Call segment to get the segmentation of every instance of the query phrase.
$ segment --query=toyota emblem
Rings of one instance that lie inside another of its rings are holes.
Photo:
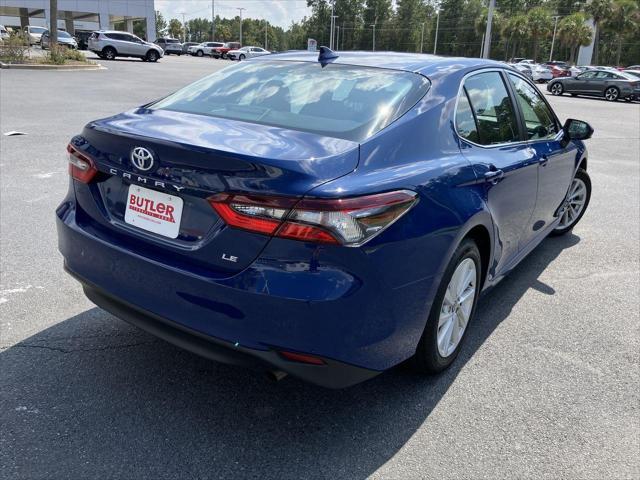
[[[139,170],[144,171],[150,170],[153,166],[154,162],[154,158],[152,153],[148,149],[141,147],[135,147],[131,152],[130,158],[133,166]]]

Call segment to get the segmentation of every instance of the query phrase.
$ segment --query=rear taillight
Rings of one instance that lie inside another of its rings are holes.
[[[93,179],[97,172],[97,169],[92,159],[79,151],[70,144],[67,147],[69,163],[69,173],[72,178],[83,183],[88,183]]]
[[[267,235],[317,243],[336,244],[347,246],[360,246],[382,232],[408,211],[417,201],[416,192],[403,190],[365,196],[340,199],[304,199],[299,201],[295,199],[279,197],[262,197],[246,195],[219,194],[209,198],[210,204],[229,226]]]

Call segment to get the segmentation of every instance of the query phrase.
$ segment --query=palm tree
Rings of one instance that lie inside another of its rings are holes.
[[[534,61],[537,61],[539,45],[539,41],[549,36],[551,32],[553,22],[549,13],[542,7],[535,7],[528,12],[527,17],[527,24],[529,28],[529,32],[532,38],[533,44],[533,57]]]
[[[611,15],[613,8],[613,4],[612,0],[591,0],[586,6],[586,12],[591,15],[594,25],[594,46],[591,63],[596,66],[599,62],[598,60],[599,48],[599,28],[600,22],[607,19]]]
[[[509,45],[511,45],[511,58],[516,56],[520,42],[526,39],[529,34],[529,28],[526,15],[516,15],[511,17],[502,23],[501,34],[506,40],[505,55],[507,55]]]
[[[607,27],[616,32],[617,40],[616,65],[620,64],[623,40],[626,35],[631,33],[635,30],[640,32],[640,27],[638,22],[640,22],[640,9],[637,3],[632,0],[614,0],[612,12],[606,22]]]
[[[561,43],[570,49],[570,57],[569,62],[574,63],[577,52],[580,46],[586,46],[591,42],[592,36],[592,31],[590,27],[585,24],[586,18],[583,13],[574,13],[561,20],[558,25],[558,37]]]

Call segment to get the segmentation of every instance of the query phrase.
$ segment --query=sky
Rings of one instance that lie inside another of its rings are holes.
[[[221,17],[232,18],[238,15],[238,6],[246,9],[242,12],[244,18],[266,19],[269,23],[286,28],[294,21],[299,21],[305,16],[310,15],[310,10],[307,6],[306,0],[215,0],[215,13]],[[168,22],[172,18],[182,19],[183,11],[187,20],[198,17],[211,18],[211,0],[155,0],[155,8],[160,11]]]

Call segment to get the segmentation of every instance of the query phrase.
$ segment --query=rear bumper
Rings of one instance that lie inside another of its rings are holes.
[[[129,304],[110,295],[100,288],[77,275],[65,265],[65,270],[78,280],[82,285],[86,296],[95,304],[119,318],[161,339],[200,356],[222,363],[240,366],[260,371],[282,371],[314,384],[329,388],[344,388],[375,377],[379,372],[324,358],[326,365],[310,365],[286,360],[273,350],[255,350],[211,337]]]
[[[384,282],[365,254],[353,249],[317,250],[302,242],[274,238],[252,266],[230,277],[218,278],[165,263],[161,258],[148,257],[125,242],[103,236],[97,227],[77,221],[76,203],[72,192],[56,211],[59,248],[65,260],[65,266],[83,285],[87,294],[96,304],[132,323],[144,321],[143,328],[157,335],[154,322],[170,325],[173,330],[181,332],[179,341],[175,335],[163,333],[161,337],[200,354],[205,351],[202,342],[223,347],[235,358],[238,351],[259,362],[263,369],[281,370],[314,383],[329,387],[344,387],[372,377],[412,356],[423,331],[436,277],[424,278],[406,285],[391,288]],[[311,354],[325,359],[326,366],[306,365],[284,360],[277,352],[282,350]],[[204,356],[223,361],[229,356],[209,353]],[[197,338],[190,347],[184,338],[187,333]]]

